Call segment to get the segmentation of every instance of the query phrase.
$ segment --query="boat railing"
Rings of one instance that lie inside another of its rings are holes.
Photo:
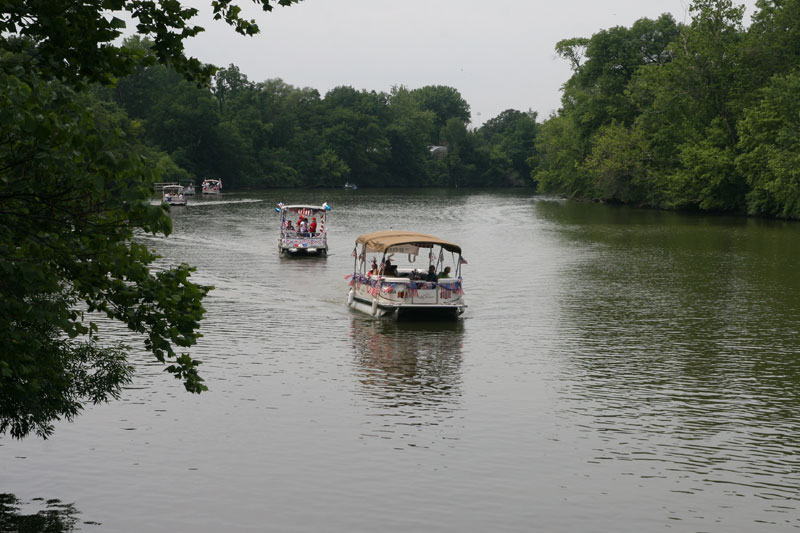
[[[177,186],[180,184],[177,182],[154,182],[153,185],[155,192],[159,192],[163,191],[164,188],[168,186]]]
[[[299,232],[292,230],[287,230],[283,229],[281,235],[285,238],[321,238],[326,236],[326,232],[313,232],[315,233],[307,232]]]
[[[432,305],[455,302],[461,299],[464,292],[461,278],[447,278],[436,282],[410,279],[368,275],[355,274],[350,277],[350,284],[359,290],[362,286],[366,286],[366,292],[372,296],[388,302]]]

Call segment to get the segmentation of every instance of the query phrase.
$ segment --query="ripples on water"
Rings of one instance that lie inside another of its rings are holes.
[[[365,435],[386,438],[399,438],[404,444],[423,445],[415,442],[415,427],[425,440],[441,438],[441,431],[426,437],[429,426],[448,425],[460,409],[461,385],[461,359],[463,327],[461,322],[445,323],[389,322],[357,317],[351,320],[351,337],[363,395],[371,404],[366,413],[370,420]]]
[[[668,528],[680,531],[780,531],[800,528],[800,367],[797,318],[800,307],[798,226],[651,212],[536,198],[521,191],[358,191],[277,191],[202,199],[172,213],[175,231],[168,239],[141,237],[163,255],[160,266],[185,261],[197,267],[193,280],[216,287],[207,298],[202,342],[191,350],[212,390],[199,396],[189,395],[120,328],[104,323],[103,334],[136,345],[137,378],[119,403],[90,409],[72,425],[60,424],[52,441],[0,442],[0,488],[25,497],[52,496],[73,502],[104,531],[264,531],[368,531],[645,531]],[[391,322],[352,312],[344,304],[354,238],[361,233],[393,227],[432,233],[462,244],[468,262],[464,269],[467,313],[452,323]],[[278,202],[332,204],[329,258],[285,259],[276,254],[278,222],[272,207]]]
[[[563,339],[557,356],[566,357],[563,374],[566,395],[562,412],[589,417],[591,422],[580,428],[585,438],[599,441],[594,462],[612,461],[649,464],[646,477],[675,481],[669,492],[691,494],[709,492],[719,497],[717,522],[723,521],[727,508],[741,505],[734,497],[766,500],[760,516],[726,526],[746,530],[756,524],[798,527],[800,476],[798,390],[797,325],[786,316],[797,316],[797,283],[779,272],[797,261],[796,256],[756,255],[769,251],[755,227],[751,237],[744,228],[722,222],[690,227],[695,220],[660,213],[651,225],[629,212],[629,218],[600,225],[567,227],[566,232],[582,250],[582,260],[566,268],[566,286],[559,306],[569,319],[562,327]],[[665,504],[672,518],[680,518],[684,513]],[[644,476],[639,467],[631,465],[631,474]]]

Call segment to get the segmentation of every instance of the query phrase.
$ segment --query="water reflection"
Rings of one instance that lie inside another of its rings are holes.
[[[370,415],[380,417],[373,423],[377,426],[366,433],[371,436],[410,438],[414,436],[413,427],[446,425],[458,408],[461,395],[461,372],[463,335],[463,322],[407,322],[354,317],[351,321],[351,338],[359,374],[358,378],[363,395],[370,401]],[[412,438],[408,445],[420,445]]]
[[[580,431],[599,441],[593,461],[649,461],[648,477],[674,477],[676,472],[686,477],[692,492],[717,491],[772,500],[781,507],[771,512],[787,514],[798,511],[800,472],[800,439],[794,429],[800,424],[800,369],[797,316],[800,311],[800,283],[792,273],[800,258],[794,245],[800,228],[767,223],[632,210],[541,201],[536,206],[538,216],[559,223],[553,227],[577,254],[561,265],[559,344],[555,355],[562,364],[562,382],[566,392],[562,412],[571,417],[589,417]]]
[[[23,502],[12,494],[0,494],[0,532],[33,533],[47,532],[52,533],[64,533],[79,530],[84,530],[83,525],[101,525],[94,522],[79,522],[77,516],[81,513],[71,504],[65,504],[56,499],[48,500],[37,498],[30,502]],[[38,507],[38,511],[31,513],[32,509]]]

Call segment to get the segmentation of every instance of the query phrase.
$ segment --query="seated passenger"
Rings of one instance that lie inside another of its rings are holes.
[[[436,282],[437,280],[437,276],[434,265],[430,265],[428,273],[425,279],[426,282]]]
[[[397,275],[397,266],[392,264],[390,260],[387,259],[384,265],[384,274],[385,276],[389,276],[396,277]]]
[[[448,265],[443,271],[438,274],[438,279],[441,279],[450,278],[450,273],[451,269]]]

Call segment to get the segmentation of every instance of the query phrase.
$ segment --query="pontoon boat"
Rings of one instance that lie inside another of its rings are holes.
[[[275,209],[280,215],[281,226],[278,247],[279,254],[295,255],[304,254],[327,255],[328,246],[327,241],[327,213],[332,208],[326,203],[319,205],[286,205],[279,203]]]
[[[350,287],[347,299],[348,305],[352,308],[374,316],[419,317],[435,316],[456,317],[462,314],[467,306],[464,302],[461,267],[466,262],[461,255],[460,246],[430,235],[404,231],[382,231],[362,235],[357,238],[353,252],[354,262],[354,273],[348,276]],[[394,264],[395,257],[405,265]]]
[[[192,180],[181,180],[180,185],[184,186],[184,194],[187,196],[194,196],[195,194],[194,181]]]
[[[202,183],[202,194],[221,194],[222,185],[221,180],[213,179],[205,179]]]
[[[179,185],[164,185],[162,191],[162,199],[166,204],[177,206],[182,205],[186,205],[187,201],[183,187]]]

